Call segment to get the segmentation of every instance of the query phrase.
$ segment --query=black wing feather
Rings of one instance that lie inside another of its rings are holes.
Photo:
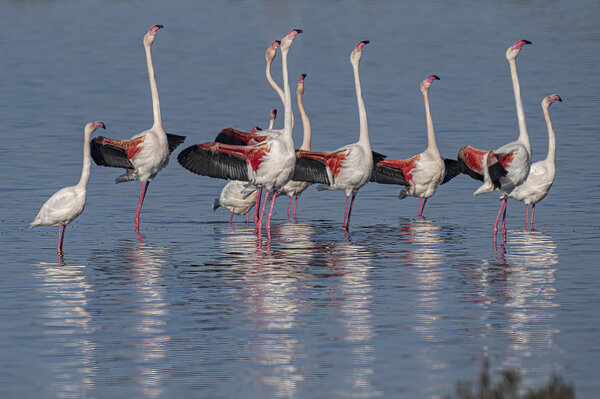
[[[377,152],[373,151],[372,150],[373,162],[374,167],[376,165],[387,157],[387,156]]]
[[[186,136],[182,136],[168,133],[166,133],[168,141],[169,151],[171,153],[182,143],[183,143],[186,138]]]
[[[501,162],[496,162],[494,163],[488,167],[488,172],[491,180],[493,184],[496,188],[501,188],[501,184],[500,180],[502,176],[503,177],[507,175],[507,171],[506,170],[500,163]]]
[[[128,158],[125,150],[118,147],[107,144],[100,143],[100,138],[96,137],[90,141],[91,156],[95,163],[100,166],[114,167],[132,169],[136,169],[132,163]]]
[[[370,181],[375,182],[382,184],[393,184],[407,186],[409,185],[402,171],[402,170],[383,165],[376,164],[373,169]]]
[[[320,183],[330,185],[331,183],[328,178],[325,164],[321,161],[307,158],[296,157],[296,162],[293,175],[291,180],[298,181],[303,181],[311,183]]]
[[[223,131],[221,131],[216,137],[214,141],[220,143],[233,145],[237,145],[246,146],[247,144],[248,143],[243,140],[238,138]]]
[[[455,177],[461,173],[461,167],[459,161],[455,160],[449,159],[444,158],[443,161],[444,161],[445,169],[444,178],[441,184],[444,184],[448,182]]]
[[[178,162],[186,169],[194,173],[215,178],[236,180],[249,181],[248,170],[246,160],[242,157],[201,148],[197,145],[193,145],[181,151],[178,156]]]

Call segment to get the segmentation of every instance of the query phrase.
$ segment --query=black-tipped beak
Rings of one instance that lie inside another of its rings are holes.
[[[301,75],[303,79],[306,78],[307,74],[301,74]]]
[[[301,29],[292,29],[295,31],[299,34],[303,32]]]
[[[433,76],[434,79],[437,80],[441,80],[439,79],[441,78],[436,75],[430,75]]]
[[[153,25],[156,27],[160,29],[164,28],[164,25]]]
[[[532,42],[528,40],[522,39],[524,43],[528,44],[532,44]]]
[[[366,40],[359,42],[364,44],[365,44],[365,45],[370,43],[370,41],[369,40]]]

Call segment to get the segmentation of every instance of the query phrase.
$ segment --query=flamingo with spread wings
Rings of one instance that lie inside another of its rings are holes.
[[[162,123],[158,91],[155,79],[151,55],[151,49],[158,30],[164,27],[160,25],[153,25],[143,39],[143,44],[145,49],[152,99],[154,122],[151,128],[134,136],[130,139],[112,139],[101,136],[94,138],[91,142],[91,155],[97,165],[103,166],[125,168],[127,172],[116,179],[117,183],[136,180],[140,180],[141,184],[136,214],[134,219],[137,234],[139,232],[139,218],[141,209],[149,184],[157,174],[161,170],[168,164],[170,153],[185,140],[184,136],[165,133]]]
[[[281,40],[282,66],[284,85],[284,130],[279,134],[271,134],[267,140],[251,146],[244,146],[230,145],[214,142],[199,144],[184,149],[178,156],[179,163],[185,168],[194,173],[217,178],[248,181],[251,189],[258,188],[266,188],[267,194],[273,189],[275,194],[289,181],[294,171],[295,163],[295,152],[292,134],[292,115],[291,98],[287,67],[287,54],[295,37],[302,31],[298,29],[293,29]],[[269,230],[275,200],[272,200],[266,225]],[[257,232],[262,224],[262,212],[260,218],[257,222]],[[257,210],[259,198],[257,195]]]
[[[485,182],[474,193],[475,195],[500,190],[504,194],[498,214],[493,227],[494,243],[496,239],[497,228],[501,215],[503,215],[502,229],[503,237],[506,242],[506,230],[505,226],[507,201],[508,195],[518,186],[523,183],[529,174],[531,161],[531,147],[526,125],[524,112],[520,92],[520,86],[516,68],[516,59],[523,46],[532,42],[525,40],[519,40],[506,50],[506,58],[510,67],[517,113],[519,129],[519,136],[517,140],[507,144],[493,151],[476,149],[468,145],[461,148],[458,155],[458,161],[461,168],[461,172],[469,175],[473,178]]]
[[[408,196],[420,197],[418,217],[421,217],[428,198],[434,195],[439,185],[445,183],[460,173],[457,161],[442,158],[436,143],[433,123],[430,111],[428,92],[433,81],[440,78],[435,75],[431,75],[421,83],[420,88],[424,97],[426,116],[428,145],[425,151],[409,159],[397,160],[384,160],[377,163],[374,168],[371,181],[386,184],[398,184],[406,186],[401,192],[398,198],[402,199]]]
[[[360,133],[358,142],[340,148],[335,151],[325,152],[298,150],[296,154],[298,159],[293,180],[302,180],[312,182],[325,183],[317,189],[319,190],[329,189],[346,191],[346,204],[344,216],[343,230],[348,231],[353,204],[358,190],[369,181],[373,167],[373,156],[369,136],[367,116],[362,95],[359,73],[359,66],[364,46],[370,41],[361,41],[356,45],[351,54],[350,59],[354,72],[355,88],[359,112]]]

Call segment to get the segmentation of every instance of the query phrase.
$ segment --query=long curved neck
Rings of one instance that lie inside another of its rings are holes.
[[[78,186],[84,188],[87,186],[89,179],[91,162],[90,151],[90,143],[89,143],[92,132],[86,130],[84,135],[83,148],[83,164],[81,177]]]
[[[309,119],[307,115],[303,106],[302,97],[302,93],[298,91],[297,96],[297,101],[300,114],[302,119],[303,129],[303,140],[302,144],[300,148],[302,150],[311,151],[311,128]]]
[[[289,48],[287,48],[282,50],[282,72],[284,87],[284,125],[283,134],[289,135],[289,139],[293,145],[292,133],[293,123],[293,116],[291,96],[289,83],[288,79],[288,75],[287,58]]]
[[[428,89],[423,91],[424,101],[425,105],[426,117],[427,131],[428,145],[427,150],[435,150],[439,152],[436,142],[433,123],[430,111],[430,108],[428,96]]]
[[[272,77],[270,72],[271,66],[273,60],[269,61],[267,61],[266,68],[266,76],[267,80],[271,86],[277,93],[279,96],[281,100],[283,105],[285,106],[285,97],[284,92],[277,84]]]
[[[520,91],[520,87],[518,75],[517,76],[516,59],[509,60],[512,81],[517,113],[519,129],[519,136],[518,141],[526,147],[531,156],[531,147],[526,125],[525,117]]]
[[[554,132],[547,107],[544,107],[543,110],[546,123],[548,132],[548,138],[549,142],[548,147],[548,154],[545,160],[554,164],[555,162],[555,155],[556,151],[555,144],[555,136]]]
[[[359,114],[360,131],[359,142],[360,143],[370,148],[370,141],[369,136],[367,116],[362,95],[360,79],[359,74],[359,61],[353,64],[355,85]]]
[[[145,45],[146,56],[148,72],[151,91],[153,111],[153,115],[154,119],[153,126],[155,128],[162,128],[162,121],[160,107],[158,91],[155,79],[151,53],[151,45]]]

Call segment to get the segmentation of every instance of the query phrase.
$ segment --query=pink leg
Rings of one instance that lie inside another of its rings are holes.
[[[261,200],[262,192],[262,188],[259,188],[257,191],[257,195],[256,199],[254,216],[255,228],[258,223],[259,221],[259,213]]]
[[[264,214],[266,204],[268,200],[269,192],[269,190],[266,190],[264,201],[261,209],[259,221],[259,225],[262,225],[262,222]]]
[[[428,199],[429,198],[424,198],[422,206],[420,209],[419,215],[417,216],[421,217],[425,207],[426,203]]]
[[[232,222],[234,215],[234,210],[233,212],[232,210],[231,215],[229,222],[230,226],[232,223]]]
[[[288,205],[287,216],[288,214],[288,220],[290,217],[290,210],[291,206],[292,196],[289,196]]]
[[[506,229],[505,225],[506,221],[507,201],[507,197],[505,195],[506,202],[504,206],[503,216],[502,221],[502,231],[504,235],[506,233]]]
[[[535,230],[534,229],[533,221],[534,219],[535,204],[533,204],[532,207],[531,217],[530,221],[531,231]]]
[[[134,220],[135,220],[136,232],[139,233],[139,218],[141,210],[142,205],[149,185],[149,181],[145,182],[141,182],[141,185],[139,198],[137,207],[137,211]]]
[[[526,204],[526,208],[525,223],[525,229],[527,232],[528,226],[528,216],[529,208],[529,204]]]
[[[346,231],[348,231],[349,227],[350,220],[353,204],[355,199],[355,195],[353,195],[352,198],[348,212],[347,221],[347,223],[344,229]]]
[[[502,200],[501,206],[498,213],[497,217],[493,226],[493,230],[494,236],[494,238],[497,232],[497,228],[500,218],[501,215],[506,205],[507,197],[508,196],[504,196],[504,197]]]
[[[246,225],[250,224],[249,223],[249,213],[247,213],[246,216]]]
[[[298,196],[296,196],[293,210],[293,214],[294,218],[296,216],[296,212],[298,201],[299,200]]]
[[[347,196],[346,201],[344,217],[343,230],[346,230],[347,228],[347,212],[348,208],[349,196]]]
[[[57,253],[62,254],[63,252],[63,245],[64,233],[67,225],[59,224],[58,242],[57,247]]]
[[[278,190],[273,190],[273,195],[271,201],[270,212],[269,210],[268,218],[266,223],[266,227],[268,232],[270,231],[270,225],[273,209],[276,197],[277,191]]]
[[[420,197],[420,199],[418,211],[418,217],[421,217],[422,215],[421,207],[422,205],[423,197]]]

